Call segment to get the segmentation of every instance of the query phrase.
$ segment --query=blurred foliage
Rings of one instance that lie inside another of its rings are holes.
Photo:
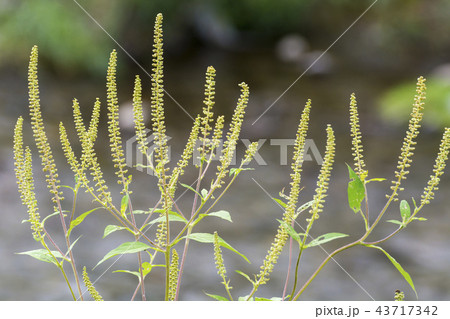
[[[440,79],[430,78],[427,82],[427,87],[426,110],[423,121],[428,128],[437,129],[450,126],[450,82]],[[386,92],[379,101],[382,118],[387,121],[394,124],[405,124],[411,111],[413,102],[411,96],[415,90],[415,82],[407,82],[394,87]]]
[[[202,33],[220,31],[214,37],[236,35],[240,40],[239,45],[224,47],[233,50],[242,45],[273,46],[274,42],[287,33],[299,33],[319,47],[328,45],[342,32],[365,10],[372,4],[373,0],[352,1],[348,0],[184,0],[76,0],[110,34],[138,60],[145,63],[151,56],[149,37],[152,31],[152,22],[159,11],[164,15],[169,52],[181,54],[194,45],[218,45],[218,41],[211,41],[211,37],[202,37]],[[39,45],[43,60],[63,72],[90,72],[103,74],[105,57],[116,45],[74,1],[48,0],[0,0],[0,65],[23,64],[28,57],[30,48],[35,44]],[[393,0],[389,1],[378,1],[357,25],[358,31],[348,37],[343,38],[339,47],[349,59],[353,59],[351,53],[357,41],[359,52],[370,52],[381,60],[410,63],[431,52],[442,59],[446,50],[450,49],[450,20],[448,14],[450,7],[450,0],[435,0],[431,2],[422,0]],[[362,62],[365,58],[360,54],[359,58]]]

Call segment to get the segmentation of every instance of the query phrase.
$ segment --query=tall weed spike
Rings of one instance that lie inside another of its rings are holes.
[[[361,140],[361,136],[359,120],[356,97],[352,92],[350,100],[350,120],[352,143],[352,148],[354,159],[355,171],[363,182],[367,175],[367,170],[365,170],[365,165],[363,155],[363,146]]]
[[[425,78],[419,77],[417,81],[416,94],[414,100],[413,108],[409,122],[409,126],[405,136],[401,150],[401,152],[395,173],[395,179],[392,183],[391,189],[393,190],[392,197],[394,200],[398,200],[398,193],[403,189],[400,187],[402,180],[406,179],[409,172],[408,169],[412,161],[412,157],[415,149],[416,139],[419,133],[420,123],[422,119],[423,115],[424,102],[426,98],[426,89]]]
[[[96,301],[104,301],[102,297],[95,288],[88,275],[85,267],[84,266],[82,275],[83,281],[88,291],[92,298]]]
[[[41,113],[39,93],[39,86],[37,73],[38,67],[38,47],[34,46],[32,49],[30,59],[28,76],[29,90],[29,107],[34,138],[40,154],[42,165],[42,169],[46,174],[46,178],[47,186],[53,195],[52,199],[55,203],[63,199],[59,190],[60,185],[59,184],[58,175],[51,148],[46,135]]]
[[[136,75],[133,96],[133,110],[135,127],[135,131],[140,151],[144,154],[147,154],[148,147],[146,141],[146,136],[144,120],[142,102],[142,88],[140,76]]]
[[[176,297],[176,293],[179,271],[179,265],[178,260],[179,262],[179,257],[177,252],[174,248],[172,251],[172,258],[170,266],[170,270],[169,291],[169,299],[170,301],[174,301]]]
[[[434,197],[434,191],[438,189],[438,186],[440,181],[440,177],[444,172],[448,158],[450,147],[450,128],[446,128],[440,143],[439,152],[436,158],[434,167],[433,172],[434,173],[430,178],[427,185],[424,190],[424,192],[421,197],[421,207],[429,203]]]
[[[110,146],[114,164],[118,178],[118,183],[123,185],[123,189],[126,190],[130,180],[124,176],[127,172],[124,154],[119,126],[119,107],[117,95],[116,75],[117,57],[117,52],[113,50],[110,57],[107,74],[107,91],[108,113],[108,128],[110,140]]]

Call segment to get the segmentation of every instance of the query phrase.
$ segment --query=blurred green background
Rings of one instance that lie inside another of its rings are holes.
[[[431,172],[442,128],[450,125],[450,0],[380,0],[327,51],[329,47],[375,1],[369,0],[179,0],[0,0],[0,126],[0,200],[4,216],[0,225],[0,300],[51,300],[68,299],[67,293],[55,269],[14,253],[30,249],[33,243],[27,224],[20,224],[26,213],[20,203],[15,184],[11,150],[12,132],[17,116],[22,115],[27,119],[27,69],[29,53],[33,45],[39,45],[39,66],[43,114],[50,137],[57,150],[57,122],[71,123],[71,99],[77,97],[87,118],[96,96],[104,100],[106,67],[110,51],[115,48],[119,53],[119,98],[123,115],[129,112],[134,74],[140,74],[148,88],[146,100],[150,97],[150,81],[143,70],[150,70],[154,18],[160,11],[164,16],[165,66],[165,87],[176,102],[166,96],[168,134],[181,145],[173,145],[173,155],[177,155],[192,121],[179,107],[194,115],[201,110],[204,72],[209,64],[217,69],[217,113],[230,114],[239,95],[237,84],[244,81],[250,85],[251,95],[242,137],[254,140],[261,138],[293,138],[301,109],[307,98],[312,98],[311,135],[319,148],[323,149],[325,124],[332,123],[338,139],[337,164],[331,189],[345,189],[347,174],[344,162],[351,162],[347,109],[350,93],[355,92],[359,102],[366,158],[371,176],[391,178],[413,100],[415,80],[421,74],[429,79],[429,97],[424,119],[424,134],[420,137],[413,174],[407,182],[406,198],[419,195]],[[276,227],[277,209],[249,177],[263,182],[270,194],[276,194],[289,183],[289,167],[280,166],[279,151],[267,142],[259,153],[269,163],[240,181],[221,207],[235,213],[233,225],[219,225],[222,236],[255,261],[251,266],[241,264],[231,256],[225,256],[225,262],[252,273],[257,271]],[[450,181],[447,173],[442,179],[441,190],[429,211],[429,222],[411,228],[386,246],[410,272],[423,300],[450,300],[449,201]],[[392,300],[394,289],[405,290],[410,299],[414,296],[402,279],[383,257],[357,250],[337,259],[378,300]],[[215,271],[212,252],[192,246],[192,257],[187,260],[184,300],[208,299],[201,292],[220,293],[221,288]],[[309,300],[370,300],[338,267],[330,265],[305,296]],[[317,232],[336,231],[353,234],[362,224],[339,203],[345,202],[345,194],[337,192],[329,196],[326,214],[320,219]],[[99,217],[88,228],[98,245],[94,246],[86,239],[80,240],[79,252],[82,265],[93,266],[115,243],[101,241],[101,232],[94,225],[105,225]],[[127,299],[134,286],[123,275],[109,274],[99,284],[99,289],[106,299]],[[306,163],[303,195],[308,198],[313,193],[318,165]],[[280,261],[269,290],[262,292],[276,294],[282,289],[286,261]],[[372,192],[374,211],[378,210],[389,187],[387,182]],[[139,186],[152,179],[144,174],[133,170]],[[125,138],[133,135],[126,120],[121,120]],[[237,274],[236,292],[248,293]],[[318,251],[305,271],[324,257]],[[46,189],[42,186],[40,206],[46,205]],[[107,132],[102,132],[99,146],[107,145]],[[304,76],[278,100],[280,96],[306,70]],[[264,117],[258,117],[277,100]],[[143,194],[140,198],[144,204],[148,198]]]

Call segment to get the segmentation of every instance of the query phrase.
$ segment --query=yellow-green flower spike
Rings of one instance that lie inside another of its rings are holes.
[[[246,107],[247,107],[249,95],[249,88],[246,83],[242,82],[239,86],[241,87],[241,94],[234,112],[223,148],[222,154],[220,160],[220,165],[218,169],[216,181],[214,187],[219,188],[223,183],[223,179],[226,175],[229,167],[231,163],[236,149],[236,145],[238,140],[241,129]]]
[[[327,127],[327,142],[325,155],[323,164],[320,171],[312,206],[309,212],[311,214],[310,223],[311,225],[314,220],[319,218],[319,214],[323,211],[323,203],[324,203],[329,184],[329,180],[331,175],[331,171],[333,167],[334,160],[335,154],[335,138],[334,133],[331,126],[329,124]]]
[[[395,174],[395,179],[392,183],[391,189],[393,190],[392,197],[394,200],[398,200],[398,193],[404,189],[400,187],[402,180],[406,179],[409,172],[408,169],[412,161],[413,152],[415,148],[416,141],[415,140],[419,133],[420,123],[422,119],[423,115],[424,102],[426,98],[426,91],[425,78],[419,76],[417,83],[416,93],[408,129],[402,146],[397,167]]]
[[[217,232],[214,232],[214,243],[213,241],[214,247],[214,256],[217,272],[218,270],[218,274],[223,280],[225,284],[226,281],[226,269],[224,265],[224,262],[221,249],[220,247],[219,238]]]
[[[27,207],[29,218],[28,220],[31,224],[31,228],[33,232],[33,236],[35,240],[39,241],[42,237],[43,228],[40,219],[35,192],[34,191],[34,183],[32,171],[32,160],[30,148],[23,149],[23,118],[19,117],[14,130],[14,149],[15,169],[19,193],[22,201],[23,205]]]
[[[135,127],[135,131],[139,148],[142,154],[147,154],[148,147],[146,141],[146,136],[144,120],[142,102],[142,88],[140,76],[136,75],[133,96],[133,110]]]
[[[96,301],[104,301],[102,297],[95,288],[88,275],[85,267],[84,266],[82,275],[83,281],[88,291],[92,298]]]
[[[74,153],[69,141],[66,130],[62,122],[60,122],[59,129],[60,135],[60,139],[64,153],[65,156],[67,161],[75,175],[78,181],[86,183],[88,183],[88,181],[86,177],[82,171],[81,166],[79,162]]]
[[[107,74],[107,92],[108,114],[108,128],[110,140],[110,146],[114,164],[118,178],[118,183],[123,185],[125,191],[128,187],[129,179],[124,176],[127,172],[124,154],[119,126],[119,107],[117,95],[116,76],[117,57],[117,53],[114,49],[110,56],[109,64]]]
[[[252,142],[247,149],[243,160],[242,161],[242,165],[246,165],[251,162],[251,161],[255,155],[258,150],[258,142]]]
[[[177,284],[178,280],[178,276],[179,268],[178,263],[179,259],[177,251],[174,248],[172,251],[172,258],[170,266],[169,291],[169,299],[170,301],[174,301],[176,297]]]
[[[38,67],[38,49],[36,45],[32,49],[30,59],[28,75],[29,95],[29,106],[31,118],[32,129],[36,144],[38,148],[41,159],[43,172],[46,172],[46,177],[47,185],[50,190],[50,192],[53,196],[52,200],[55,202],[62,200],[61,192],[59,192],[59,183],[57,170],[49,143],[45,131],[41,113],[39,93],[39,86],[37,73]]]
[[[305,144],[309,121],[309,117],[311,106],[311,100],[308,100],[304,108],[298,128],[297,133],[294,150],[291,178],[291,188],[288,203],[284,214],[282,220],[286,223],[290,224],[295,214],[296,207],[300,190],[301,173],[301,169],[303,161],[304,152],[303,152]],[[257,278],[258,280],[258,285],[266,284],[269,279],[269,276],[273,269],[284,247],[289,236],[284,225],[279,225],[276,236],[264,260]]]
[[[73,99],[73,107],[72,105],[73,110],[73,114],[75,126],[76,130],[80,140],[80,142],[86,132],[86,128],[83,122],[82,116],[79,104],[77,99]]]
[[[361,140],[361,136],[359,120],[356,97],[352,92],[350,102],[350,121],[352,141],[352,148],[354,159],[355,171],[363,182],[367,175],[367,170],[365,170],[365,165],[363,157],[363,146]]]
[[[178,162],[176,167],[175,167],[171,176],[170,183],[171,191],[170,191],[172,199],[175,191],[179,177],[183,175],[185,167],[188,165],[190,159],[192,158],[194,149],[198,138],[200,127],[201,117],[198,115],[190,132],[189,138],[183,151],[181,158]]]
[[[205,98],[203,102],[204,103],[203,112],[203,116],[201,124],[201,130],[202,136],[205,140],[210,132],[212,128],[211,128],[210,124],[213,120],[213,114],[212,109],[215,103],[214,101],[215,93],[215,79],[216,71],[212,66],[208,66],[206,74],[205,93]]]
[[[438,189],[438,186],[440,181],[440,177],[444,172],[448,158],[450,146],[450,128],[446,128],[441,141],[439,149],[439,152],[435,161],[433,172],[434,173],[430,178],[427,185],[424,190],[424,192],[421,197],[421,207],[429,203],[434,197],[434,191]]]
[[[165,124],[164,103],[163,98],[164,94],[163,77],[163,37],[162,24],[163,18],[162,14],[158,14],[156,18],[154,30],[154,36],[152,72],[152,94],[151,101],[153,134],[155,135],[155,142],[156,148],[154,153],[158,175],[160,175],[160,184],[166,182],[161,180],[165,174],[165,165],[168,161],[168,152],[166,132]]]
[[[100,112],[101,103],[99,98],[96,98],[93,109],[91,117],[90,125],[89,126],[88,134],[92,142],[93,143],[94,143],[97,137],[98,133],[98,126],[99,122]]]

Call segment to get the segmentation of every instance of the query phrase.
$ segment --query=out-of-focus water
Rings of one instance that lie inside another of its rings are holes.
[[[246,280],[233,271],[242,270],[249,274],[257,273],[274,236],[282,212],[267,194],[275,196],[285,187],[289,186],[289,166],[281,164],[281,149],[273,139],[293,139],[302,108],[307,98],[313,99],[309,136],[323,156],[326,123],[332,124],[337,136],[337,156],[324,213],[314,226],[311,235],[315,237],[327,232],[346,232],[350,237],[305,251],[300,278],[304,282],[326,256],[338,245],[356,238],[363,233],[364,227],[360,217],[347,208],[346,187],[348,176],[345,162],[352,163],[347,110],[350,93],[356,92],[359,103],[366,159],[371,177],[385,177],[388,181],[369,184],[371,219],[375,218],[385,203],[384,195],[389,189],[403,137],[403,128],[390,127],[377,118],[376,97],[397,77],[387,74],[369,74],[338,63],[330,73],[303,77],[277,101],[280,96],[304,70],[293,65],[281,63],[270,53],[256,55],[234,56],[211,54],[187,61],[166,62],[166,89],[177,102],[166,96],[168,134],[171,138],[172,162],[177,160],[188,134],[192,121],[177,104],[193,115],[201,110],[204,82],[203,75],[208,65],[213,64],[217,71],[217,93],[216,114],[226,114],[229,118],[239,93],[237,84],[245,80],[250,86],[251,96],[241,137],[252,140],[267,139],[259,152],[266,165],[253,164],[255,171],[245,171],[216,208],[230,211],[233,221],[232,225],[222,220],[206,220],[197,227],[199,232],[219,232],[222,237],[251,260],[251,264],[225,250],[224,257],[235,296],[247,294],[251,288]],[[71,297],[56,267],[14,253],[39,248],[33,240],[27,223],[20,222],[27,217],[25,208],[21,206],[15,183],[12,154],[12,133],[17,116],[27,113],[25,72],[19,75],[3,74],[0,80],[1,103],[0,166],[2,221],[0,225],[0,300],[67,300]],[[450,212],[448,198],[450,184],[448,174],[443,177],[436,200],[423,211],[428,221],[413,224],[383,246],[411,273],[421,300],[445,300],[450,298],[450,275],[448,271],[450,260]],[[303,296],[308,300],[392,300],[395,289],[404,290],[409,300],[414,299],[414,294],[398,272],[380,252],[358,247],[343,253],[327,265]],[[104,97],[104,83],[97,80],[63,80],[41,72],[41,96],[44,116],[63,184],[73,183],[69,169],[64,163],[57,135],[57,123],[61,120],[70,127],[71,119],[71,98],[78,97],[86,116],[96,96]],[[209,300],[203,292],[225,294],[215,271],[212,245],[191,242],[184,272],[181,300]],[[101,240],[104,227],[114,221],[107,214],[100,211],[90,216],[73,234],[72,239],[82,236],[74,251],[79,269],[84,265],[90,270],[111,249],[130,238],[119,232]],[[127,274],[111,272],[120,269],[135,270],[135,256],[125,256],[112,266],[112,259],[90,272],[92,279],[100,278],[96,287],[107,300],[129,300],[135,288],[135,278]],[[440,138],[439,133],[425,130],[421,137],[403,198],[419,197],[431,173]],[[144,209],[156,203],[155,178],[131,168],[133,175],[134,207]],[[258,295],[268,297],[281,295],[288,263],[286,247],[269,282]],[[304,164],[300,202],[309,201],[313,195],[319,167],[313,160]],[[103,125],[97,145],[100,159],[105,166],[105,175],[114,193],[118,192],[109,158],[107,132]],[[39,160],[35,151],[34,162],[40,213],[44,217],[51,209],[39,169]],[[162,299],[162,292],[156,288],[163,283],[163,272],[156,269],[146,282],[151,299]],[[125,106],[131,99],[133,77],[119,79],[120,101]],[[371,238],[375,240],[394,230],[394,225],[382,222]],[[47,226],[57,240],[61,240],[60,227],[56,218]],[[86,211],[91,203],[87,196],[82,196],[79,203],[79,213]],[[398,219],[398,204],[394,202],[385,219]],[[196,178],[194,171],[184,177],[183,182],[190,185]],[[184,194],[179,205],[188,210],[190,197]],[[150,80],[143,76],[147,99],[150,95]],[[124,130],[124,139],[132,137],[132,132]],[[27,129],[27,142],[31,145],[31,131]],[[238,154],[246,148],[240,143]],[[299,221],[303,226],[305,217],[299,216]],[[269,106],[269,111],[257,120]],[[293,149],[288,148],[288,159]],[[67,195],[67,206],[71,198]]]

